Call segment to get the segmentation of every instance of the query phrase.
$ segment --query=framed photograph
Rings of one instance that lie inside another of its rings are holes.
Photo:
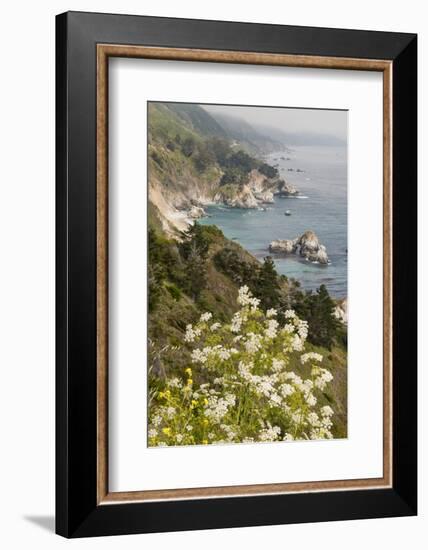
[[[414,515],[417,509],[416,328],[416,100],[417,37],[409,34],[70,12],[57,16],[57,279],[57,473],[56,516],[58,535],[75,537]]]

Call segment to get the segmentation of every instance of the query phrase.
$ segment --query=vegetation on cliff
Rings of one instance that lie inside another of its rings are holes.
[[[218,227],[187,222],[180,214],[217,197],[232,205],[244,203],[250,207],[259,200],[267,200],[266,191],[281,191],[285,185],[275,168],[256,158],[252,150],[232,139],[230,127],[226,129],[197,105],[154,103],[149,105],[148,129],[149,133],[148,159],[149,181],[148,287],[149,294],[149,445],[205,444],[209,443],[347,437],[346,328],[335,316],[336,304],[323,286],[315,293],[302,291],[298,282],[277,273],[273,259],[268,256],[261,263],[238,244],[227,239]]]
[[[319,394],[317,400],[320,406],[330,405],[335,412],[330,430],[333,437],[343,437],[346,433],[346,353],[345,348],[346,330],[333,314],[335,304],[323,287],[316,293],[305,293],[297,282],[277,274],[273,261],[267,256],[262,264],[236,243],[228,240],[216,226],[202,226],[196,223],[182,235],[181,241],[170,239],[152,227],[149,232],[149,335],[150,351],[149,383],[151,390],[151,411],[153,415],[159,414],[158,407],[163,406],[157,397],[159,392],[165,392],[171,379],[178,378],[186,384],[185,369],[194,368],[192,361],[192,347],[183,343],[188,325],[196,326],[201,315],[209,313],[214,321],[222,325],[229,325],[240,308],[238,303],[239,289],[246,287],[257,302],[261,311],[276,310],[275,318],[280,326],[285,326],[291,310],[307,322],[305,351],[317,353],[323,356],[323,365],[333,376],[332,383]],[[287,364],[298,377],[309,373],[301,363],[296,349],[287,353]],[[202,374],[196,369],[192,381],[206,384],[211,375],[211,371]],[[158,442],[172,441],[162,437]]]

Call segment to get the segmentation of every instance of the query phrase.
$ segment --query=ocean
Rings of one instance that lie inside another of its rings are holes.
[[[299,236],[307,230],[315,231],[321,243],[325,245],[331,263],[327,267],[311,263],[294,255],[281,258],[271,253],[279,273],[297,279],[305,290],[315,290],[323,283],[334,298],[344,298],[347,294],[347,148],[334,146],[297,146],[284,151],[271,154],[266,157],[267,163],[277,165],[281,177],[298,188],[301,195],[297,198],[275,198],[275,204],[263,205],[267,210],[250,210],[230,208],[218,205],[211,205],[205,208],[209,217],[202,219],[199,223],[216,225],[224,232],[225,236],[238,242],[260,260],[269,255],[268,246],[271,241],[277,239],[291,239]],[[285,216],[285,210],[290,210],[291,216]]]

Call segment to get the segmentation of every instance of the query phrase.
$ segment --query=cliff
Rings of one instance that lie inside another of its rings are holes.
[[[157,103],[149,103],[148,190],[149,201],[164,230],[171,235],[183,230],[196,219],[204,215],[203,207],[209,204],[218,203],[237,208],[258,208],[274,202],[275,196],[296,195],[298,190],[281,179],[276,169],[244,151],[235,140],[229,141],[227,131],[222,129],[217,121],[197,105]]]

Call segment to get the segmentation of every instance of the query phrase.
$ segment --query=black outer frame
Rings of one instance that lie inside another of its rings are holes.
[[[416,338],[417,226],[417,35],[411,34],[301,27],[73,12],[67,12],[56,17],[56,309],[56,533],[66,537],[76,537],[356,519],[415,515],[417,511],[417,366]],[[97,505],[96,354],[96,43],[156,46],[375,59],[393,61],[393,447],[393,488],[373,489],[138,503]]]

